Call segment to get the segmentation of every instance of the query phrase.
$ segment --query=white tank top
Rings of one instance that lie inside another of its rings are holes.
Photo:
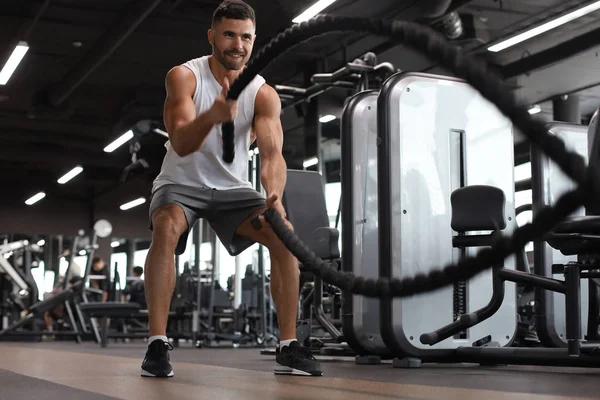
[[[209,133],[202,147],[198,150],[188,155],[181,157],[174,151],[168,140],[165,145],[167,151],[163,161],[161,171],[154,181],[152,191],[166,184],[178,184],[197,187],[206,187],[220,190],[253,187],[248,180],[248,154],[251,141],[251,130],[254,117],[254,106],[256,94],[266,80],[258,74],[253,80],[242,92],[238,99],[238,113],[234,122],[235,126],[235,160],[229,165],[222,160],[222,137],[221,124],[215,125]],[[208,61],[208,55],[188,61],[182,65],[193,71],[196,79],[196,90],[193,97],[197,115],[209,109],[223,89],[212,73]]]

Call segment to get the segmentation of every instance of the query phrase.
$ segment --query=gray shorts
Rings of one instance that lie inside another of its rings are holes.
[[[198,219],[205,218],[231,256],[236,256],[255,243],[251,239],[236,234],[237,228],[256,211],[266,208],[266,200],[263,195],[251,188],[220,190],[203,187],[195,187],[173,184],[168,184],[157,189],[152,195],[149,211],[150,221],[150,229],[152,229],[152,213],[160,207],[171,204],[179,205],[183,210],[188,223],[188,229],[180,237],[174,254],[179,255],[183,253],[186,247],[187,237]]]

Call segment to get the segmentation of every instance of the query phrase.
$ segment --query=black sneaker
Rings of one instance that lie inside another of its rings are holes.
[[[309,349],[300,345],[299,341],[293,341],[289,346],[285,346],[280,349],[278,348],[276,352],[276,365],[274,369],[274,373],[280,375],[292,375],[315,376],[322,376],[322,370],[320,364],[314,357]]]
[[[153,341],[149,346],[142,364],[141,371],[141,377],[170,377],[174,376],[174,372],[170,363],[169,351],[173,350],[173,346],[168,342],[159,339]]]

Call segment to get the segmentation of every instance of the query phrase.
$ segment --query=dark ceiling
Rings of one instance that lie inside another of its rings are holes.
[[[4,0],[0,4],[0,66],[4,63],[18,41],[26,41],[31,48],[6,86],[0,86],[0,184],[10,196],[23,196],[43,190],[50,196],[90,201],[123,185],[120,178],[132,159],[127,145],[110,154],[103,152],[103,147],[131,128],[141,148],[137,155],[149,163],[149,169],[132,171],[128,179],[152,181],[162,162],[165,138],[153,132],[154,127],[162,128],[165,74],[173,66],[211,52],[205,36],[217,0]],[[487,52],[488,44],[593,1],[537,0],[454,0],[449,9],[459,11],[466,29],[465,35],[456,41],[466,50],[480,55],[498,67],[523,101],[542,105],[543,115],[552,116],[552,98],[565,94],[580,93],[582,115],[587,116],[600,101],[597,44],[600,39],[600,20],[598,11],[499,53]],[[382,38],[367,35],[337,33],[301,45],[272,64],[263,74],[271,85],[302,85],[307,63],[324,60],[329,72],[370,50],[376,52],[380,61],[389,61],[402,70],[444,72],[425,58]],[[338,0],[325,11],[335,15],[406,19],[424,21],[422,13],[434,0]],[[257,14],[257,49],[291,24],[291,20],[314,1],[310,0],[251,0]],[[288,122],[295,127],[286,126],[286,157],[293,157],[290,149],[301,137],[303,129],[296,129],[298,121]],[[334,91],[323,98],[321,106],[341,109],[345,91]],[[67,185],[57,185],[56,180],[76,165],[82,165],[84,172]],[[147,193],[132,193],[130,197],[147,196]],[[328,128],[335,133],[334,121]]]

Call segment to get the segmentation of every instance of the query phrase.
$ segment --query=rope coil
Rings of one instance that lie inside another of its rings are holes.
[[[564,173],[578,184],[577,189],[564,194],[553,207],[549,207],[540,212],[533,222],[515,230],[511,237],[502,238],[494,248],[480,251],[477,256],[430,273],[402,279],[364,279],[351,273],[338,271],[335,265],[325,262],[319,258],[286,227],[280,215],[273,210],[266,211],[265,217],[279,238],[294,255],[308,270],[321,276],[324,281],[355,294],[383,298],[408,296],[438,289],[459,280],[466,280],[491,267],[500,263],[507,257],[522,249],[528,242],[538,239],[595,195],[596,173],[587,169],[583,157],[566,149],[564,142],[559,137],[548,134],[544,124],[533,119],[526,108],[517,104],[509,89],[502,80],[493,73],[483,61],[465,53],[459,48],[449,44],[442,35],[428,27],[406,21],[395,21],[391,22],[349,17],[336,17],[324,15],[294,26],[281,33],[259,51],[231,87],[227,99],[236,100],[244,89],[261,70],[292,47],[317,36],[336,31],[366,32],[391,38],[420,52],[470,84],[484,97],[495,105],[526,136],[558,165]],[[234,160],[234,123],[223,124],[223,161],[230,163]]]

